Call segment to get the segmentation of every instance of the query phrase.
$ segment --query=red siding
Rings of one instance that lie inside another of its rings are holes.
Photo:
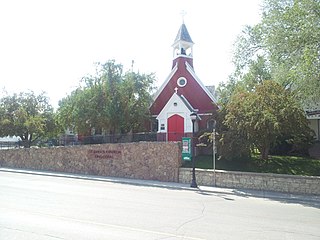
[[[180,57],[174,60],[174,66],[176,61],[178,64],[178,68],[176,72],[173,76],[169,81],[152,105],[150,110],[153,115],[158,115],[164,107],[171,97],[174,92],[176,87],[178,88],[178,94],[184,96],[195,109],[199,109],[199,113],[207,113],[212,111],[217,108],[213,103],[211,99],[202,88],[198,83],[192,76],[186,68],[185,62],[187,61],[192,64],[192,59],[183,57]],[[181,77],[185,77],[187,80],[187,85],[184,87],[178,87],[177,80]]]

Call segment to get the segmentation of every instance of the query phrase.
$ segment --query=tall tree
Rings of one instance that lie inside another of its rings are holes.
[[[149,107],[152,101],[151,93],[153,89],[154,75],[152,74],[147,75],[133,72],[129,70],[124,76],[121,92],[123,93],[122,104],[122,110],[124,115],[125,116],[121,118],[124,120],[122,126],[122,131],[127,132],[131,131],[135,132],[145,130],[145,126],[146,120],[148,120],[150,116]]]
[[[152,89],[152,84],[154,80],[153,74],[142,74],[129,71],[123,74],[123,68],[121,64],[116,64],[114,60],[110,60],[103,64],[98,63],[96,66],[96,71],[95,75],[87,76],[83,78],[81,86],[60,102],[60,106],[58,110],[58,117],[63,125],[67,127],[74,127],[77,132],[85,134],[89,134],[90,130],[94,128],[98,132],[105,131],[110,134],[140,131],[149,116],[148,107],[151,101],[151,97],[150,93]]]
[[[261,154],[261,158],[265,160],[267,159],[271,145],[276,142],[277,138],[283,136],[289,136],[294,139],[298,140],[306,136],[304,139],[308,139],[311,132],[303,111],[293,95],[289,90],[285,90],[280,84],[270,80],[266,80],[261,83],[256,85],[253,91],[239,91],[234,94],[226,107],[227,112],[224,123],[232,130],[237,132],[243,136],[256,147],[258,148]]]
[[[53,109],[48,102],[48,98],[43,93],[39,95],[36,95],[32,92],[22,92],[20,93],[6,96],[0,99],[0,136],[19,136],[21,139],[25,147],[29,147],[35,141],[49,135],[49,134],[55,130],[55,125]]]
[[[287,88],[292,89],[294,93],[300,100],[305,102],[312,101],[320,101],[320,47],[319,43],[320,35],[320,0],[287,0],[283,1],[273,0],[264,0],[262,16],[261,22],[254,26],[247,26],[238,40],[236,45],[234,61],[237,67],[236,76],[241,79],[243,75],[247,71],[253,60],[261,56],[269,62],[271,78]]]
[[[250,157],[250,143],[244,134],[228,127],[225,122],[225,118],[227,113],[227,106],[235,92],[245,88],[245,84],[236,80],[231,78],[228,82],[224,83],[220,83],[217,89],[219,98],[219,110],[214,114],[214,118],[216,121],[216,138],[217,150],[220,157],[222,159],[232,160],[247,159]],[[204,136],[212,134],[211,133],[207,133]]]

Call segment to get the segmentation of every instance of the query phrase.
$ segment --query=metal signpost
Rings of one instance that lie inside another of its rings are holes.
[[[213,166],[214,180],[213,178],[214,182],[214,186],[216,186],[216,165],[215,167],[216,163],[216,155],[215,157],[216,151],[215,136],[216,121],[214,119],[213,130],[212,135],[213,151]]]
[[[216,170],[215,172],[216,167],[215,165],[216,161],[215,154],[216,154],[215,145],[215,127],[213,130],[213,134],[212,132],[213,136],[212,138],[213,144],[213,165],[214,181],[214,186],[216,186]]]

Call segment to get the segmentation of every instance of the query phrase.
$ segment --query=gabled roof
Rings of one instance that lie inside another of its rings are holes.
[[[193,42],[189,34],[185,24],[183,23],[180,28],[174,41],[174,44],[178,42],[179,41],[183,41],[191,43],[193,43]]]
[[[170,114],[176,113],[183,116],[184,117],[183,115],[187,114],[188,117],[192,112],[195,112],[195,110],[188,101],[184,97],[177,94],[177,92],[174,92],[163,108],[162,108],[160,113],[158,114],[157,119],[166,118],[168,113],[172,113]]]
[[[187,99],[182,95],[180,97],[186,106],[190,111],[191,112],[197,112],[198,110],[199,109],[194,109]]]
[[[154,97],[154,101],[150,107],[151,115],[158,115],[165,106],[171,97],[177,87],[180,96],[183,95],[184,103],[190,110],[190,107],[197,109],[199,114],[210,113],[214,108],[218,108],[216,100],[209,90],[208,90],[196,75],[193,70],[191,66],[188,62],[186,57],[180,57],[177,58],[176,64],[172,70],[169,76],[160,88]],[[178,85],[178,78],[183,77],[187,80],[187,84],[183,87]]]

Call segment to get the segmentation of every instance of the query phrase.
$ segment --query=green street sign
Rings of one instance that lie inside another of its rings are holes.
[[[191,161],[192,159],[192,151],[191,142],[191,138],[185,137],[183,137],[182,140],[182,160],[187,161]]]

